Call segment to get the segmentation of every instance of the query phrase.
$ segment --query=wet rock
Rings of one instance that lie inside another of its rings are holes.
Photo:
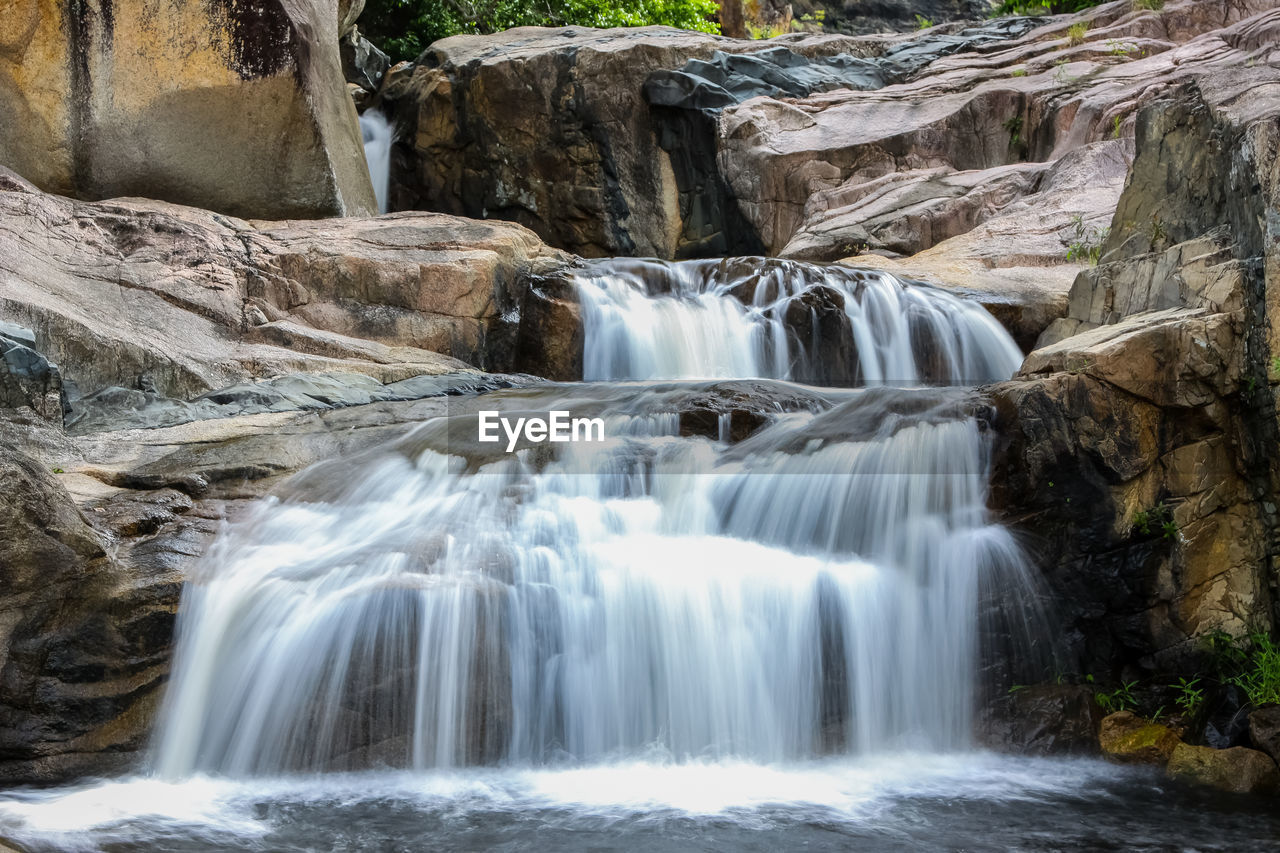
[[[1176,780],[1236,793],[1272,794],[1280,785],[1280,774],[1274,761],[1265,753],[1241,747],[1218,750],[1207,747],[1178,744],[1173,751],[1166,768],[1168,775]]]
[[[1089,754],[1098,751],[1098,730],[1102,715],[1090,687],[1079,685],[1032,685],[1009,692],[983,711],[979,724],[979,738],[984,744],[996,749],[1031,755]]]
[[[1266,753],[1274,760],[1280,761],[1280,705],[1272,705],[1253,711],[1248,717],[1249,736],[1254,748]]]
[[[1184,746],[1178,733],[1166,726],[1143,719],[1128,711],[1122,711],[1108,715],[1102,719],[1097,740],[1103,753],[1109,759],[1120,763],[1165,765],[1178,747]]]
[[[338,50],[339,23],[333,3],[269,1],[253,5],[95,0],[86,3],[21,1],[0,22],[0,111],[11,118],[0,130],[0,161],[47,191],[90,199],[141,196],[200,206],[238,216],[269,218],[357,215],[377,211],[373,191],[363,163],[354,107],[344,88]],[[346,3],[348,15],[358,4]]]

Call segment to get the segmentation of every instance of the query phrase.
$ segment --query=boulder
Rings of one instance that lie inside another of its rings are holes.
[[[1127,764],[1146,764],[1165,765],[1178,747],[1183,746],[1178,733],[1164,725],[1143,719],[1128,711],[1121,711],[1106,716],[1101,722],[1098,739],[1103,754],[1110,760]]]
[[[1273,760],[1280,761],[1280,705],[1271,705],[1251,712],[1248,717],[1248,727],[1250,739],[1254,747],[1270,756]]]
[[[256,4],[117,1],[15,0],[0,21],[0,112],[9,117],[0,127],[0,162],[47,191],[89,199],[137,195],[194,205],[237,216],[270,218],[357,215],[377,211],[364,161],[354,107],[345,92],[338,52],[339,21],[332,2],[267,0]],[[358,4],[344,3],[348,16]]]
[[[1218,750],[1207,747],[1178,744],[1173,751],[1165,770],[1171,778],[1184,782],[1236,793],[1273,794],[1280,785],[1280,774],[1274,761],[1265,753],[1241,747]]]
[[[663,144],[663,130],[655,127],[643,89],[651,72],[678,70],[689,61],[773,49],[784,43],[792,56],[858,55],[881,49],[879,43],[829,35],[796,36],[766,41],[741,41],[663,27],[605,30],[525,27],[492,35],[451,37],[434,43],[417,62],[410,79],[387,84],[383,95],[412,150],[402,152],[393,169],[392,209],[428,209],[480,218],[508,219],[528,226],[550,244],[589,257],[624,255],[675,257],[686,218],[700,214],[688,210],[675,137]]]

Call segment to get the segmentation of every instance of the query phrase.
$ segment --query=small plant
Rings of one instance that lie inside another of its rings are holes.
[[[1088,22],[1078,22],[1069,26],[1067,32],[1068,46],[1077,46],[1085,43],[1085,38],[1090,26]]]
[[[1068,262],[1085,262],[1095,267],[1100,260],[1103,246],[1109,234],[1110,228],[1099,229],[1088,225],[1084,222],[1082,215],[1074,215],[1071,220],[1073,230],[1071,237],[1066,243],[1068,247],[1066,258]]]
[[[921,30],[928,29],[934,26],[933,22],[928,18],[916,13],[915,18],[917,26],[917,30]]]
[[[1168,237],[1167,232],[1158,214],[1153,214],[1151,232],[1152,244],[1162,242]]]
[[[747,28],[749,37],[756,40],[773,38],[790,32],[789,28],[779,25],[774,25],[758,26],[748,23]]]
[[[1257,707],[1280,702],[1280,646],[1267,635],[1262,633],[1254,633],[1249,639],[1250,648],[1246,653],[1247,662],[1242,673],[1228,680],[1243,691],[1251,704]]]
[[[1028,73],[1027,69],[1023,68],[1021,69],[1015,69],[1010,72],[1010,77],[1026,77]]]
[[[1028,685],[1022,684],[1014,684],[1009,688],[1008,693],[1012,695],[1027,689]]]
[[[1114,39],[1108,39],[1104,44],[1108,51],[1112,56],[1123,57],[1138,50],[1137,46]]]
[[[58,467],[53,467],[51,470],[53,474],[61,474],[65,473],[63,468]]]
[[[1271,364],[1272,371],[1276,373],[1280,373],[1280,355],[1273,357]]]
[[[1004,122],[1002,126],[1010,135],[1010,146],[1015,148],[1021,145],[1021,132],[1025,123],[1021,116],[1013,116]]]
[[[1165,533],[1168,538],[1167,530],[1171,524],[1175,536],[1177,531],[1177,526],[1172,517],[1172,510],[1164,503],[1160,502],[1150,509],[1136,512],[1131,523],[1131,530],[1147,536],[1158,530]]]
[[[1199,686],[1200,678],[1196,677],[1189,680],[1180,677],[1178,687],[1178,693],[1175,702],[1185,715],[1192,716],[1198,713],[1205,700],[1205,693],[1203,688]]]
[[[1113,119],[1112,139],[1119,139],[1121,135],[1121,129],[1122,121],[1120,116],[1116,115]]]
[[[1123,683],[1113,691],[1107,692],[1100,691],[1095,693],[1095,698],[1101,708],[1109,714],[1127,710],[1134,710],[1137,706],[1137,701],[1132,691],[1138,682],[1132,681]]]
[[[1136,11],[1142,10],[1149,11],[1158,11],[1164,8],[1164,0],[1131,0],[1132,7]]]

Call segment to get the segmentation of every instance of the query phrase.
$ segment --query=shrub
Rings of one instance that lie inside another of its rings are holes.
[[[991,13],[993,17],[1016,15],[1034,15],[1072,13],[1100,5],[1110,0],[1002,0]],[[1155,2],[1155,0],[1145,0],[1145,2]]]

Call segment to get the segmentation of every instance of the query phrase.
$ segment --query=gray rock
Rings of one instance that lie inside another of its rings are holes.
[[[1251,742],[1255,748],[1267,754],[1274,760],[1280,762],[1280,705],[1272,705],[1253,711],[1248,718],[1248,725]]]

